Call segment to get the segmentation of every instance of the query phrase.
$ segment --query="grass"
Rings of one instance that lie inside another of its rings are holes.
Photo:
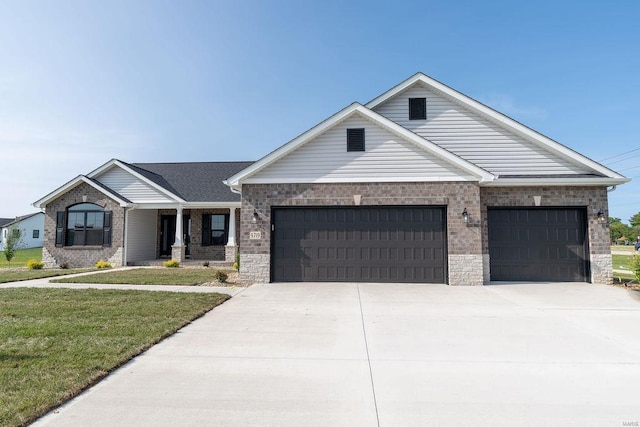
[[[612,251],[617,251],[628,252],[631,254],[633,254],[635,252],[634,245],[612,245],[611,248]]]
[[[0,290],[0,426],[26,425],[98,381],[114,369],[229,298],[225,295],[213,294],[104,290],[85,290],[15,288]]]
[[[0,283],[4,283],[16,281],[21,281],[58,276],[93,271],[91,267],[86,269],[60,269],[26,270],[18,270],[4,271],[0,272]]]
[[[43,260],[42,259],[42,247],[37,247],[39,248],[34,248],[17,250],[14,257],[11,262],[12,263],[7,262],[4,251],[0,251],[0,268],[17,267],[24,267],[29,259],[35,259],[39,261]]]
[[[632,255],[623,255],[613,254],[612,257],[613,268],[616,269],[620,269],[629,270],[631,269],[630,265],[629,265],[632,259]]]
[[[214,276],[215,270],[205,269],[163,268],[146,268],[142,269],[133,269],[123,270],[78,277],[56,279],[51,282],[58,283],[79,283],[102,284],[126,284],[149,285],[183,285],[190,286],[215,281]]]

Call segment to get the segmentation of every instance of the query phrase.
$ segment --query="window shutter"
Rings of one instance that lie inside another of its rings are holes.
[[[347,129],[347,151],[365,151],[365,128],[353,128],[351,129]]]
[[[409,120],[422,120],[426,119],[426,98],[409,98]]]
[[[211,216],[208,214],[203,214],[202,217],[202,246],[209,246],[211,243]]]
[[[103,246],[111,246],[112,236],[112,211],[105,211],[104,214],[103,237]]]
[[[225,235],[224,242],[225,246],[228,242],[229,238],[229,229],[230,215],[228,214],[226,215],[225,216],[225,229],[224,231]]]
[[[56,226],[55,247],[62,247],[64,244],[64,220],[65,214],[62,210],[56,213]]]

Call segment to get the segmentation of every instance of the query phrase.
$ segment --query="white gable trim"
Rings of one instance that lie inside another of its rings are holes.
[[[103,173],[109,170],[113,167],[119,167],[134,176],[161,193],[178,202],[183,203],[187,202],[184,199],[153,182],[134,170],[129,167],[124,163],[116,159],[113,159],[91,172],[87,176],[91,178],[96,178]]]
[[[239,189],[244,181],[261,170],[272,164],[347,118],[357,113],[367,119],[404,139],[413,143],[441,159],[478,178],[479,182],[485,182],[495,180],[495,176],[483,169],[467,161],[445,149],[425,139],[358,103],[354,103],[277,149],[242,171],[228,179],[225,183],[233,188]]]
[[[419,72],[366,104],[367,108],[372,109],[403,91],[416,83],[420,82],[428,87],[449,97],[479,114],[492,120],[507,129],[524,136],[554,153],[580,164],[610,178],[615,178],[628,183],[629,179],[606,167],[547,137],[495,110],[453,89],[446,85]]]
[[[123,207],[130,206],[131,204],[114,193],[108,191],[103,187],[97,184],[87,177],[83,175],[80,175],[65,184],[32,204],[37,208],[44,209],[47,204],[61,195],[83,183],[84,183],[89,185],[103,194],[116,201]]]

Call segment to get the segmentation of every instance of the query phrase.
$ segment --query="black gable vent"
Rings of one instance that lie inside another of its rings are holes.
[[[409,98],[409,120],[422,120],[426,119],[426,98]]]
[[[347,129],[347,151],[365,151],[365,128],[353,128],[351,129]]]

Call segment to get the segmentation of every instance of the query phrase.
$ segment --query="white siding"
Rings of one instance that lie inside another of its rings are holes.
[[[249,183],[272,182],[278,181],[289,182],[393,181],[434,181],[477,180],[464,171],[429,153],[424,149],[386,130],[357,114],[346,119],[245,181]],[[365,152],[346,152],[346,128],[365,128]]]
[[[22,230],[21,248],[25,249],[30,248],[43,247],[44,227],[44,213],[39,213],[11,226]],[[4,250],[4,242],[8,234],[9,227],[2,228],[0,242],[0,250]],[[34,230],[38,231],[38,237],[34,238]]]
[[[418,83],[374,108],[376,112],[486,170],[498,175],[592,173],[593,171],[552,153],[522,137],[506,130],[500,126],[429,90]],[[427,120],[408,120],[408,98],[426,97],[427,101]]]
[[[141,202],[156,203],[169,202],[173,200],[130,173],[119,167],[114,167],[95,178],[101,183],[105,185],[117,193],[125,197],[135,203]]]
[[[157,222],[157,210],[131,210],[128,214],[126,253],[127,258],[126,262],[151,260],[156,258]]]

